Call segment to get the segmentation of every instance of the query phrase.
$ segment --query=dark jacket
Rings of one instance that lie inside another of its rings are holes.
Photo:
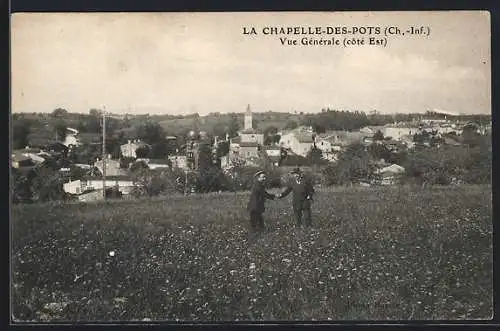
[[[265,188],[264,184],[258,181],[255,181],[252,187],[250,199],[247,206],[247,210],[250,212],[259,212],[263,213],[265,210],[265,199],[275,200],[275,196],[267,192]]]
[[[300,184],[294,179],[292,179],[289,185],[281,195],[282,197],[286,197],[289,193],[293,192],[293,196],[292,200],[293,208],[296,209],[310,208],[312,199],[315,192],[314,188],[312,184],[308,179],[302,178]]]

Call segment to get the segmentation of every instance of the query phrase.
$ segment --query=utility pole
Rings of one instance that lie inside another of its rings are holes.
[[[105,201],[106,197],[106,110],[104,106],[103,108],[103,121],[102,119],[103,126],[102,135],[103,133],[102,153],[102,159],[103,165],[102,169],[103,169],[102,173],[103,183],[103,198]]]

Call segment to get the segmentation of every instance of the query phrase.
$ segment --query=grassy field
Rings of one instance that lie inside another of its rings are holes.
[[[17,320],[193,320],[197,321],[250,320],[381,320],[488,319],[492,316],[492,218],[491,186],[464,186],[451,188],[350,188],[319,191],[315,200],[312,229],[297,229],[292,226],[289,199],[268,202],[266,214],[267,229],[261,236],[253,237],[248,234],[245,208],[248,193],[165,198],[139,201],[122,201],[88,204],[57,204],[18,206],[12,207],[12,282],[13,314]]]

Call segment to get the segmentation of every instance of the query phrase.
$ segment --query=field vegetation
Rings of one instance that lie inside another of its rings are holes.
[[[12,234],[12,316],[19,321],[37,321],[188,320],[192,321],[303,320],[394,320],[489,319],[492,315],[492,218],[491,185],[464,185],[451,187],[425,187],[333,188],[319,189],[313,207],[313,229],[295,228],[292,223],[290,202],[286,199],[268,202],[265,217],[268,229],[259,236],[248,234],[245,207],[248,197],[247,192],[162,197],[130,201],[111,201],[85,204],[56,202],[30,205],[13,205],[11,214]]]

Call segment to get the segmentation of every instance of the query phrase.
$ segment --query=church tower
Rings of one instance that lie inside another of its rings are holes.
[[[253,121],[251,109],[250,110],[250,105],[248,104],[244,119],[244,130],[249,130],[253,128]]]

